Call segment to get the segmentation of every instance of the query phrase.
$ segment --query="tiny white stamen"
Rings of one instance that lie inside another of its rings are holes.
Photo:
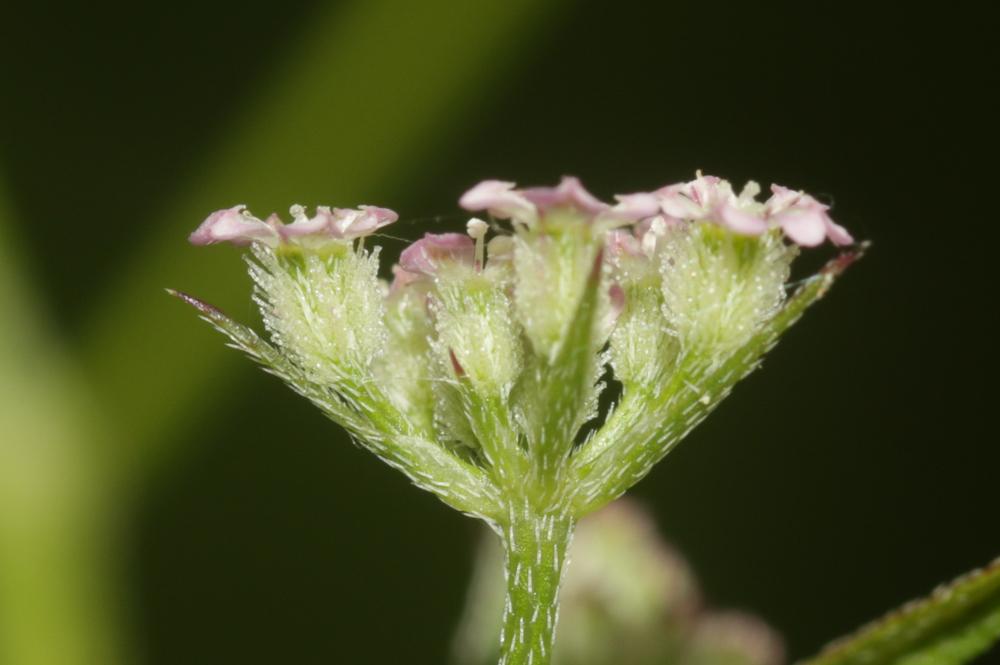
[[[467,232],[469,236],[475,240],[475,263],[477,270],[482,270],[484,265],[485,251],[485,247],[484,238],[488,229],[488,224],[483,220],[476,218],[471,218],[467,223]]]
[[[738,198],[739,202],[743,204],[752,203],[755,197],[760,193],[761,189],[759,184],[752,180],[748,180]]]
[[[488,228],[488,224],[483,220],[476,218],[471,218],[467,223],[467,232],[470,237],[478,241],[486,235]]]

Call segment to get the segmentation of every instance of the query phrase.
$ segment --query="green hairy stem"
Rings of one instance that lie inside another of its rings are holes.
[[[500,641],[501,645],[500,665],[545,665],[550,663],[558,618],[558,595],[575,521],[568,515],[560,511],[540,512],[526,502],[521,507],[511,507],[507,524],[500,529],[505,552],[506,597]]]

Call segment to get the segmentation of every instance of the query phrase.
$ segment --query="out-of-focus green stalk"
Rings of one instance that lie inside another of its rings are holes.
[[[30,283],[19,264],[11,232],[14,227],[0,199],[0,366],[0,662],[21,665],[113,665],[121,660],[122,641],[114,626],[116,596],[112,568],[115,556],[112,502],[106,492],[96,448],[97,429],[86,403],[86,394],[59,342],[51,334]]]
[[[392,0],[365,0],[311,22],[309,31],[290,45],[290,53],[235,129],[195,178],[195,185],[149,226],[141,210],[135,227],[156,229],[125,266],[109,299],[95,303],[93,324],[84,350],[103,403],[112,405],[123,439],[115,454],[124,464],[147,466],[161,456],[168,431],[182,416],[196,414],[210,387],[220,391],[228,384],[220,378],[235,365],[225,366],[226,351],[183,311],[160,295],[168,285],[204,295],[225,309],[248,311],[249,289],[230,251],[196,251],[186,245],[185,237],[211,210],[243,201],[261,212],[282,208],[293,202],[344,205],[372,202],[392,206],[390,183],[418,177],[460,120],[534,38],[539,20],[559,4],[524,0],[466,3],[432,0],[410,5]]]

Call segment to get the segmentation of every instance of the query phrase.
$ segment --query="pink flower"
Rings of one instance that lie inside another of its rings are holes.
[[[287,240],[302,237],[324,237],[346,240],[351,240],[368,235],[398,219],[398,215],[390,209],[367,205],[363,205],[356,209],[331,208],[326,206],[318,206],[314,217],[309,219],[302,206],[293,206],[291,210],[294,221],[280,229],[282,237]]]
[[[456,233],[434,234],[427,233],[423,238],[413,243],[401,252],[400,265],[405,272],[427,275],[434,275],[441,265],[454,262],[467,264],[473,267],[475,259],[475,243],[468,235]]]
[[[661,209],[668,221],[711,221],[736,233],[746,235],[758,235],[778,226],[792,242],[802,246],[816,246],[828,238],[836,245],[853,244],[853,239],[846,229],[834,223],[827,213],[829,208],[808,195],[772,184],[772,196],[764,205],[755,201],[760,186],[750,181],[737,196],[728,182],[713,176],[699,175],[694,181],[666,186],[652,193],[658,197]]]
[[[245,245],[256,241],[275,246],[282,242],[296,242],[304,238],[349,240],[368,235],[380,228],[397,220],[399,215],[386,208],[363,205],[356,209],[333,209],[322,206],[317,207],[315,216],[310,219],[302,205],[291,206],[292,223],[285,225],[275,213],[263,221],[254,217],[246,210],[246,206],[242,205],[212,213],[189,237],[191,243],[198,245],[227,241],[237,245]]]
[[[807,194],[794,191],[778,185],[771,185],[772,196],[765,204],[766,214],[770,223],[781,227],[786,236],[801,246],[817,246],[828,238],[834,244],[840,246],[851,244],[855,241],[847,230],[833,221],[827,213],[829,207],[819,202]]]
[[[738,197],[733,191],[730,183],[715,176],[704,176],[699,173],[696,179],[690,182],[671,185],[662,188],[655,193],[659,196],[662,211],[667,217],[676,220],[711,220],[737,233],[747,235],[758,235],[767,230],[767,224],[758,211],[759,206],[754,199],[760,188],[754,182],[748,182]]]
[[[188,238],[191,243],[197,245],[206,245],[221,242],[230,242],[237,245],[246,245],[256,241],[276,245],[279,239],[278,225],[272,217],[265,222],[251,215],[244,205],[238,205],[231,208],[216,211],[209,215],[205,220]]]

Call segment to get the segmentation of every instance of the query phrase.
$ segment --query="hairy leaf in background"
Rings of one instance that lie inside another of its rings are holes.
[[[799,665],[960,665],[980,655],[1000,638],[1000,558],[985,568],[968,574],[935,590],[930,596],[910,603],[863,628],[856,633],[831,644],[817,656]]]

